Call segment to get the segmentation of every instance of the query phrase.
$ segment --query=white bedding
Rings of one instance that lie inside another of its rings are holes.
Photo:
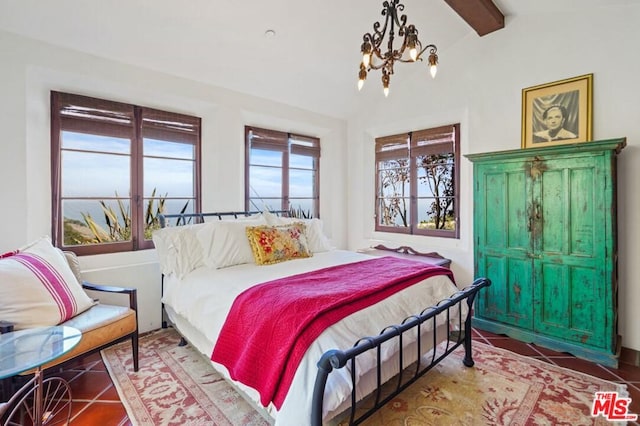
[[[244,290],[255,284],[328,266],[349,263],[366,259],[371,256],[343,250],[333,250],[316,254],[312,257],[264,266],[245,264],[222,269],[211,269],[201,266],[180,279],[172,275],[165,276],[163,301],[173,316],[177,315],[190,324],[189,330],[180,330],[205,356],[210,357],[216,340],[235,297]],[[384,301],[353,314],[326,330],[307,351],[297,371],[287,397],[279,411],[272,406],[266,408],[277,426],[298,425],[310,419],[312,393],[317,371],[316,365],[322,354],[329,349],[347,349],[360,337],[377,335],[386,326],[399,323],[411,313],[415,314],[445,298],[450,296],[458,290],[446,276],[435,276],[408,288]],[[327,418],[342,410],[345,400],[350,398],[351,384],[347,368],[331,373],[326,390],[323,415]],[[374,365],[375,357],[365,358],[359,361],[358,371],[364,371]],[[253,400],[259,405],[259,394],[254,390],[234,382]],[[230,380],[226,369],[220,364],[212,363],[217,370]],[[385,347],[387,358],[393,356],[393,346]],[[395,371],[389,371],[386,375],[390,377]],[[367,393],[373,389],[361,389]]]

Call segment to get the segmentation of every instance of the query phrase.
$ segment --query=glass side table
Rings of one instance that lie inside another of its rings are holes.
[[[64,379],[57,377],[44,379],[41,366],[63,355],[75,347],[81,339],[81,332],[75,328],[64,326],[52,326],[27,329],[3,334],[0,335],[0,379],[8,378],[30,370],[35,370],[33,377],[11,396],[9,400],[0,404],[0,420],[4,426],[23,425],[62,425],[68,423],[71,411],[71,392],[68,384]]]

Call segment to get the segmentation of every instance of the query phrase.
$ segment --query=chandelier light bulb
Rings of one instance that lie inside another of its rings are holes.
[[[370,61],[371,55],[368,53],[364,53],[363,55],[362,62],[365,68],[369,67],[370,63]]]
[[[362,45],[361,44],[362,62],[364,68],[368,68],[370,64],[371,58],[372,48],[373,48],[370,42],[365,39],[364,40],[364,41]]]
[[[419,42],[417,36],[417,31],[413,25],[409,25],[407,37],[406,42],[409,49],[410,58],[415,62],[418,57],[418,46]]]
[[[383,90],[385,97],[388,97],[389,89],[390,75],[385,72],[383,72],[382,79],[383,86]]]
[[[437,55],[435,51],[435,49],[432,49],[428,59],[430,71],[432,78],[435,78],[437,71],[438,56]]]
[[[359,73],[358,88],[359,92],[361,90],[364,84],[364,82],[367,76],[367,72],[365,67],[364,64],[361,64]]]

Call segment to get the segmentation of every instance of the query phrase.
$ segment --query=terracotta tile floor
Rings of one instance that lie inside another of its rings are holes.
[[[71,426],[87,425],[118,426],[132,425],[130,421],[99,355],[95,354],[65,368],[62,372],[56,373],[69,381],[72,390],[73,400]],[[488,332],[474,330],[474,336],[475,340],[564,367],[579,371],[614,382],[627,383],[629,392],[632,399],[630,411],[636,414],[640,413],[640,367],[622,363],[617,370],[578,359],[568,354],[556,352]]]

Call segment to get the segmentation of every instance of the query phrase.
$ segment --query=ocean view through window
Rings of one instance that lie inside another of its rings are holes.
[[[200,212],[200,118],[79,95],[52,92],[52,232],[54,243],[59,247],[72,250],[79,254],[91,254],[152,248],[151,232],[159,226],[157,217],[159,213]]]
[[[246,126],[245,131],[246,157],[245,204],[246,210],[288,210],[292,216],[309,218],[319,216],[319,174],[320,142],[319,138]]]

